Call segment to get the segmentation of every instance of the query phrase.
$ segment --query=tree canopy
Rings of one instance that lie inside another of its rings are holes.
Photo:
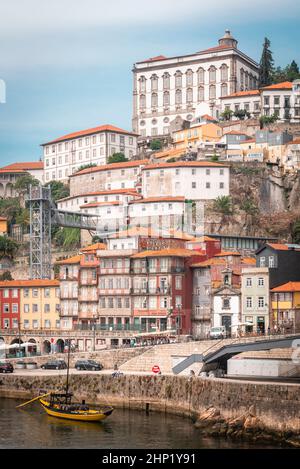
[[[155,139],[151,141],[150,145],[150,149],[154,151],[160,150],[162,147],[162,142],[160,140],[156,139]]]
[[[260,86],[266,86],[272,83],[273,74],[274,70],[274,62],[272,52],[270,49],[270,45],[271,45],[270,41],[268,38],[264,38],[264,41],[262,54],[259,66],[259,80]]]
[[[108,162],[108,164],[123,162],[129,161],[128,160],[128,158],[126,158],[124,153],[120,152],[115,152],[117,153],[113,153],[110,157],[109,155]]]
[[[0,258],[6,256],[7,256],[12,258],[15,254],[18,248],[18,244],[13,240],[5,236],[0,236]]]
[[[52,199],[55,202],[60,199],[67,197],[70,195],[70,190],[68,185],[64,184],[60,181],[53,180],[45,186],[50,187],[51,191]]]

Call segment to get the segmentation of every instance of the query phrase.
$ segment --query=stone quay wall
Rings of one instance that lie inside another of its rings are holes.
[[[194,421],[203,421],[211,424],[234,421],[234,425],[240,425],[241,418],[248,416],[255,426],[257,421],[265,433],[283,435],[286,441],[286,434],[300,435],[300,399],[299,386],[294,384],[264,383],[235,381],[227,379],[207,379],[203,378],[167,375],[125,375],[115,378],[110,375],[89,373],[82,375],[71,375],[70,381],[75,400],[85,399],[87,403],[95,405],[108,402],[117,407],[154,410],[192,417]],[[65,376],[59,375],[11,375],[0,375],[0,396],[29,399],[38,395],[41,391],[60,390],[65,386]],[[213,408],[213,412],[207,411]]]

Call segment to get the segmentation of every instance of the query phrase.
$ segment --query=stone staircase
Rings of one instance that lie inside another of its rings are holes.
[[[213,344],[209,341],[192,341],[194,342],[156,345],[151,348],[151,349],[134,358],[130,359],[119,367],[120,370],[132,372],[147,372],[152,373],[152,369],[153,365],[157,365],[160,367],[162,374],[172,373],[173,361],[173,357],[182,357],[182,360],[194,353],[202,353]]]

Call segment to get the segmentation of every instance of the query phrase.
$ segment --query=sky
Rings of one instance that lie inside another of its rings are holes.
[[[192,53],[215,45],[226,29],[230,29],[233,35],[239,41],[238,48],[259,62],[264,38],[269,37],[276,66],[284,66],[294,59],[300,65],[299,31],[300,21],[300,3],[293,0],[252,0],[248,2],[240,0],[109,0],[0,0],[0,166],[19,161],[37,161],[41,156],[40,144],[71,132],[109,123],[131,131],[132,97],[132,67],[134,63],[160,54],[171,56]],[[6,88],[6,98],[3,104],[3,93],[4,83]]]

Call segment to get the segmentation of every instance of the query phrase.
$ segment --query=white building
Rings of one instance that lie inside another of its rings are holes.
[[[300,122],[300,80],[296,80],[293,82],[285,82],[274,84],[254,90],[242,91],[230,94],[230,95],[221,97],[221,102],[222,112],[228,109],[234,112],[240,110],[245,110],[249,112],[251,116],[258,117],[261,115],[270,116],[276,113],[281,121],[289,120],[293,122]]]
[[[220,97],[243,90],[256,89],[258,85],[258,63],[236,48],[238,41],[231,36],[230,31],[226,30],[225,34],[219,41],[218,46],[191,54],[183,56],[167,57],[161,55],[144,61],[135,63],[133,69],[134,78],[133,101],[133,128],[135,132],[143,136],[156,136],[170,133],[170,125],[177,117],[190,121],[199,115],[208,114],[218,118],[221,108]]]
[[[232,269],[227,268],[222,272],[223,278],[223,285],[212,292],[212,307],[213,311],[212,326],[217,327],[223,326],[226,328],[227,334],[235,335],[239,328],[241,318],[240,314],[241,308],[241,294],[240,290],[233,287],[232,284]]]
[[[36,162],[26,162],[14,163],[1,168],[0,169],[0,197],[5,198],[14,197],[16,196],[16,192],[14,188],[14,185],[19,178],[28,174],[29,174],[38,180],[41,184],[45,183],[43,178],[44,174],[43,168],[44,168],[43,162],[38,161]]]
[[[251,268],[246,268],[242,269],[241,281],[242,307],[242,323],[249,323],[249,326],[246,326],[248,332],[266,333],[269,326],[269,269],[262,267],[255,267]]]
[[[90,164],[105,165],[112,154],[120,152],[124,154],[126,158],[131,159],[137,152],[137,134],[119,128],[112,125],[103,125],[98,127],[93,128],[68,134],[43,144],[44,174],[45,183],[55,180],[63,181],[76,172],[80,166]]]
[[[218,163],[205,161],[199,161],[191,162],[180,161],[172,163],[151,164],[144,167],[142,171],[142,193],[145,198],[151,197],[172,196],[174,197],[183,196],[187,199],[194,200],[211,200],[221,196],[229,195],[229,190],[230,168],[226,165]]]

